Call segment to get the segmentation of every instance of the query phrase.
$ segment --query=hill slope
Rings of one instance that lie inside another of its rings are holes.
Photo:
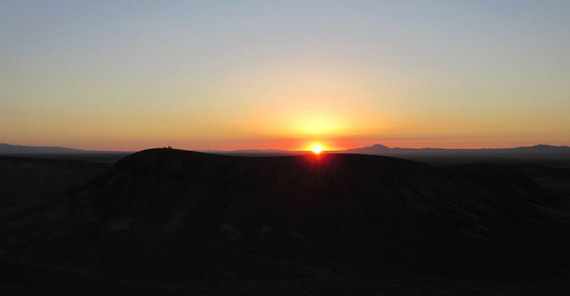
[[[0,245],[14,258],[86,269],[124,278],[152,281],[183,282],[188,279],[205,278],[308,278],[366,276],[401,273],[440,274],[449,276],[504,277],[508,276],[527,277],[554,274],[569,266],[568,249],[570,238],[567,215],[557,210],[558,197],[521,175],[495,167],[462,167],[445,170],[414,162],[386,157],[364,155],[334,154],[281,157],[235,157],[167,149],[152,149],[133,154],[118,162],[111,171],[73,192],[16,205],[1,218]]]

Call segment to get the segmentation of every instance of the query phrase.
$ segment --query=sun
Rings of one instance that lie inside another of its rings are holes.
[[[319,154],[323,151],[323,150],[322,146],[321,146],[317,144],[316,144],[312,146],[311,149],[313,152],[314,153],[318,155]]]

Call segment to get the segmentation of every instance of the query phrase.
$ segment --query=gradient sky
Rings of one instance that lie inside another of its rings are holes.
[[[0,7],[0,142],[25,145],[46,145],[105,150],[133,150],[170,145],[186,149],[301,149],[318,140],[327,148],[347,148],[380,143],[390,146],[423,147],[501,147],[539,144],[570,145],[570,1],[188,1],[48,1],[2,0]]]

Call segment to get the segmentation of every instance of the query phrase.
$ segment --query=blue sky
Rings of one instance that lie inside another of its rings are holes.
[[[358,146],[378,142],[396,146],[493,147],[545,143],[570,145],[570,57],[570,1],[159,1],[1,1],[0,6],[0,142],[35,145],[55,145],[102,149],[139,149],[171,143],[188,149],[221,148],[299,148],[312,141],[320,141],[331,147]]]

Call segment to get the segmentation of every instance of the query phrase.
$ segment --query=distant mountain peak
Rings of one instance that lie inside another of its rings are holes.
[[[45,146],[31,146],[13,145],[4,143],[0,143],[0,154],[19,154],[52,153],[68,153],[87,152],[83,150],[61,147]]]
[[[4,155],[15,154],[72,154],[76,153],[113,152],[124,152],[122,151],[105,151],[87,150],[71,148],[54,146],[33,146],[13,145],[4,143],[0,143],[0,154],[6,154]]]
[[[369,147],[379,148],[386,149],[391,149],[390,147],[380,144],[375,144]]]
[[[350,151],[387,151],[391,150],[391,148],[387,146],[380,144],[374,144],[372,145],[358,148],[350,149],[348,150]]]
[[[544,144],[538,144],[533,146],[529,146],[526,148],[570,148],[567,146],[560,146]],[[521,148],[525,148],[524,145],[523,147],[519,147]]]

